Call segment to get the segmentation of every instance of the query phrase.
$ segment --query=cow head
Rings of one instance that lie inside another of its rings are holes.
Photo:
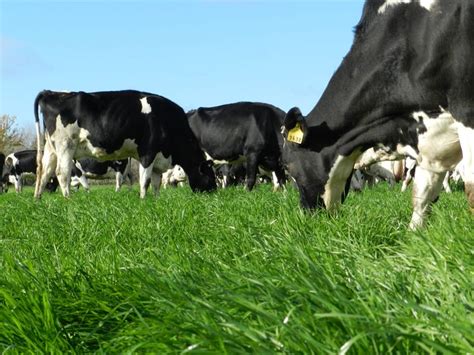
[[[183,166],[185,171],[188,176],[191,189],[195,192],[209,192],[214,190],[217,188],[215,176],[214,172],[212,168],[212,162],[204,160],[198,165],[196,169]]]
[[[286,168],[295,181],[300,193],[300,200],[302,207],[309,209],[324,207],[331,209],[335,208],[344,200],[349,187],[350,178],[355,160],[359,151],[353,153],[348,151],[346,157],[337,151],[337,146],[334,145],[335,135],[325,124],[309,128],[305,119],[298,108],[293,108],[286,115],[282,131],[285,142],[283,148],[283,158]]]

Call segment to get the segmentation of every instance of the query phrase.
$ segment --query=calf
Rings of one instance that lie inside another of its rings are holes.
[[[44,155],[38,154],[38,178],[34,195],[39,198],[48,179],[56,169],[63,196],[68,197],[70,193],[69,186],[72,167],[74,158],[91,157],[101,160],[118,160],[132,157],[139,161],[140,198],[144,198],[150,182],[157,193],[162,179],[160,174],[176,164],[181,165],[188,176],[190,185],[193,191],[210,191],[216,189],[215,176],[190,128],[186,115],[181,107],[164,97],[150,93],[128,90],[89,93],[81,92],[65,92],[43,91],[36,96],[34,107],[39,146],[44,141]],[[43,113],[45,137],[41,139],[39,120],[39,109]]]
[[[281,159],[281,150],[283,142],[280,132],[285,114],[282,110],[268,104],[247,102],[240,102],[231,104],[194,110],[188,112],[189,123],[202,148],[211,159],[217,164],[229,163],[234,164],[244,164],[246,171],[246,188],[251,191],[255,185],[258,165],[267,170],[271,170],[275,174],[276,188],[285,184],[285,175]]]

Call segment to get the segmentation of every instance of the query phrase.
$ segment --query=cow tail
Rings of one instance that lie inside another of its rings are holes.
[[[45,93],[43,90],[37,96],[34,102],[34,107],[35,123],[37,143],[37,158],[36,156],[37,167],[36,176],[35,197],[39,197],[39,189],[41,185],[41,178],[43,169],[42,164],[43,151],[42,148],[45,144],[45,140],[44,133],[42,136],[41,132],[39,114],[39,104]]]

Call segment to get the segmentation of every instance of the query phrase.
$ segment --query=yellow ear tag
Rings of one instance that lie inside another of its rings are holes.
[[[288,141],[300,144],[302,143],[304,134],[301,128],[301,126],[299,122],[298,122],[293,129],[289,130],[287,138]]]

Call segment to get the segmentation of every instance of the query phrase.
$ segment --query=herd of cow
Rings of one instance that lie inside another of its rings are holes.
[[[81,160],[88,157],[103,161],[126,161],[130,157],[138,160],[140,195],[143,199],[150,184],[158,192],[163,173],[177,165],[182,168],[193,191],[213,191],[216,187],[216,174],[212,165],[227,163],[244,167],[246,188],[250,191],[255,184],[259,168],[271,174],[275,187],[285,184],[285,171],[299,188],[301,207],[335,209],[343,202],[349,190],[355,166],[363,170],[380,161],[410,158],[416,168],[413,178],[413,213],[409,227],[416,228],[423,224],[433,202],[437,200],[447,172],[455,169],[462,159],[465,188],[470,208],[474,211],[474,2],[462,0],[366,0],[361,20],[356,27],[353,45],[332,78],[318,103],[305,118],[297,107],[285,112],[268,104],[244,102],[194,110],[186,113],[175,103],[159,95],[140,91],[80,92],[57,92],[46,90],[39,93],[34,102],[38,146],[35,197],[39,198],[55,176],[64,196],[69,196],[71,177],[79,170],[78,180],[85,175]],[[235,168],[226,167],[223,179],[225,185],[236,172]],[[39,110],[43,116],[43,133],[40,125]]]

